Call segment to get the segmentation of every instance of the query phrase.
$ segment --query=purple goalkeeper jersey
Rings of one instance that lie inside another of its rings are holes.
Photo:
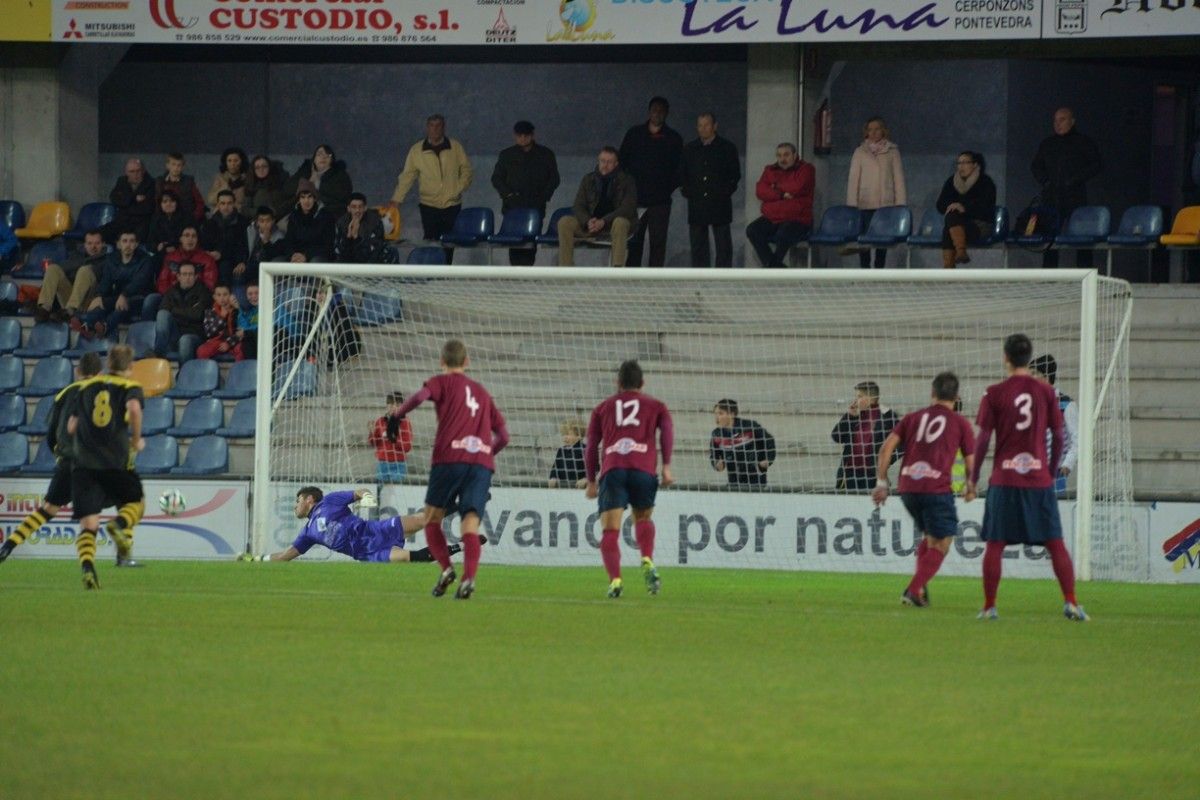
[[[306,525],[291,545],[302,555],[314,545],[319,545],[361,561],[366,560],[370,554],[394,544],[386,532],[371,530],[369,523],[350,511],[349,505],[355,501],[354,491],[340,491],[326,494],[310,513]]]

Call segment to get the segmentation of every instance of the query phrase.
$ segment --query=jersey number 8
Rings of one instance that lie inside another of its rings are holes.
[[[94,426],[98,428],[107,427],[112,420],[113,412],[111,405],[111,399],[109,391],[105,390],[101,390],[94,398],[91,418]]]

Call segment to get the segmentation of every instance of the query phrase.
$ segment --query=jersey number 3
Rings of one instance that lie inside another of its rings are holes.
[[[465,404],[470,410],[471,416],[472,418],[476,417],[480,404],[474,397],[469,386],[465,386]]]
[[[101,390],[95,397],[93,403],[93,408],[91,417],[93,425],[98,428],[103,428],[108,426],[112,419],[113,413],[110,394],[108,390]]]
[[[1026,430],[1032,425],[1032,396],[1028,393],[1021,393],[1014,399],[1014,404],[1021,416],[1016,426],[1016,430]]]
[[[633,399],[627,401],[617,400],[615,404],[615,411],[616,423],[618,427],[635,427],[640,425],[640,421],[638,415],[640,408],[640,400]]]

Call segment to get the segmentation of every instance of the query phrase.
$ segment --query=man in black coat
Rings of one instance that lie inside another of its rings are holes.
[[[715,470],[726,472],[730,487],[741,488],[763,487],[767,484],[767,471],[776,458],[776,445],[774,437],[757,421],[738,417],[738,403],[732,399],[720,399],[714,408],[716,426],[712,431],[709,448],[710,463]]]
[[[717,122],[712,112],[704,112],[697,119],[698,138],[688,143],[683,150],[680,175],[681,192],[688,201],[688,216],[692,267],[710,267],[709,230],[711,226],[716,253],[715,267],[732,268],[732,242],[730,228],[732,220],[732,198],[741,177],[737,148],[733,143],[717,135]]]
[[[501,151],[494,169],[491,180],[502,201],[502,213],[519,208],[537,209],[544,219],[547,205],[561,182],[555,155],[549,148],[536,143],[534,136],[535,128],[531,122],[523,120],[515,124],[513,130],[515,144]],[[510,265],[533,265],[536,255],[536,245],[529,248],[513,248],[509,250]]]
[[[150,221],[156,206],[155,180],[147,174],[141,159],[129,158],[125,165],[124,174],[118,178],[109,196],[109,200],[117,209],[114,219],[102,229],[105,242],[115,245],[120,234],[126,231],[135,233],[140,242],[148,237]]]
[[[633,177],[637,188],[637,207],[645,210],[638,219],[634,234],[629,243],[628,266],[640,266],[645,237],[648,229],[650,241],[648,266],[664,266],[673,191],[678,185],[678,169],[683,147],[682,137],[665,123],[669,110],[669,102],[664,97],[653,97],[649,103],[648,122],[631,127],[627,132],[619,149],[619,160],[623,169]]]
[[[855,386],[855,399],[833,428],[831,435],[834,442],[843,446],[843,452],[835,480],[836,491],[840,493],[869,493],[875,484],[877,455],[888,436],[900,420],[893,410],[880,406],[880,389],[875,381],[862,381]],[[893,460],[903,454],[898,452],[893,454]]]
[[[228,189],[219,191],[217,205],[211,217],[205,221],[200,231],[201,246],[219,265],[219,283],[226,285],[244,285],[246,281],[247,237],[246,230],[250,221],[237,210],[235,194]]]
[[[1059,216],[1060,225],[1064,225],[1073,210],[1087,204],[1086,182],[1100,173],[1103,166],[1098,149],[1093,141],[1075,128],[1075,120],[1072,109],[1064,107],[1056,110],[1053,119],[1054,134],[1041,142],[1031,166],[1033,175],[1042,187],[1041,201],[1045,205],[1055,208]],[[1093,262],[1091,249],[1078,252],[1077,265],[1082,268],[1090,268]],[[1043,254],[1043,267],[1058,267],[1058,252],[1052,249]]]

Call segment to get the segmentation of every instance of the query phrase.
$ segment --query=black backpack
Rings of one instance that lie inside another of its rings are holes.
[[[1012,236],[1016,238],[1027,237],[1037,237],[1045,240],[1044,243],[1034,245],[1028,248],[1037,251],[1048,250],[1059,230],[1059,222],[1057,210],[1049,206],[1042,205],[1040,197],[1034,197],[1028,206],[1017,215],[1012,231]]]

